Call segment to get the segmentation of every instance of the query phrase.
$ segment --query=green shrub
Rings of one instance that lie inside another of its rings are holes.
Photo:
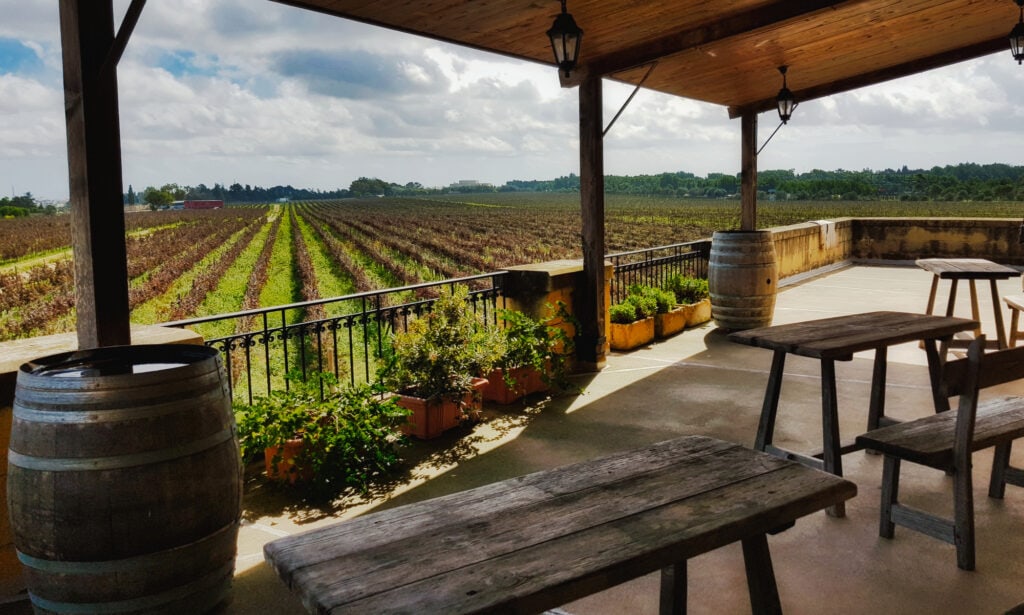
[[[673,293],[678,304],[690,304],[699,302],[708,297],[709,295],[708,281],[706,279],[698,278],[676,274],[670,278],[666,284],[665,288]]]
[[[670,294],[650,287],[639,285],[632,285],[629,289],[627,297],[620,303],[612,305],[609,309],[611,321],[615,323],[626,324],[650,317],[657,313],[667,312],[673,304]]]
[[[667,313],[673,306],[675,302],[671,293],[660,289],[644,285],[634,284],[629,287],[627,301],[631,301],[637,307],[639,318],[644,318],[652,316],[657,313]]]
[[[612,305],[609,309],[611,322],[621,324],[627,324],[638,320],[636,306],[628,300],[622,303]]]
[[[456,284],[450,293],[443,293],[433,304],[430,311],[409,323],[407,330],[394,335],[390,352],[383,357],[384,364],[378,375],[381,382],[391,390],[430,399],[440,396],[459,401],[464,394],[472,390],[472,378],[487,375],[504,353],[504,339],[495,328],[485,326],[474,314],[468,300],[468,287]]]
[[[242,455],[247,460],[263,455],[265,448],[282,447],[288,440],[302,438],[304,445],[301,452],[294,460],[289,472],[299,473],[306,468],[311,469],[313,478],[307,483],[296,483],[318,497],[333,497],[349,487],[365,493],[374,481],[390,472],[400,459],[397,446],[405,441],[399,430],[409,413],[392,399],[383,397],[379,391],[367,384],[339,387],[332,373],[313,374],[305,383],[297,372],[288,375],[289,390],[273,390],[269,396],[256,398],[251,405],[235,404],[235,413]],[[273,461],[275,465],[282,460],[280,453]]]
[[[547,383],[565,387],[566,381],[567,362],[574,349],[574,342],[561,327],[548,324],[549,320],[557,318],[565,321],[574,322],[573,318],[566,310],[565,303],[559,302],[557,312],[550,304],[546,306],[549,312],[554,312],[550,319],[535,319],[522,312],[504,309],[498,311],[499,319],[504,323],[499,333],[504,339],[503,354],[497,361],[495,366],[503,369],[506,382],[511,388],[515,384],[510,370],[522,367],[534,367]]]

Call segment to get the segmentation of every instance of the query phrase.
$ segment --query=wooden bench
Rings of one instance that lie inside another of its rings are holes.
[[[989,497],[1003,498],[1006,483],[1024,487],[1024,471],[1009,466],[1012,441],[1024,435],[1024,397],[1008,397],[978,402],[979,389],[1024,378],[1024,347],[983,354],[985,339],[982,335],[971,342],[967,357],[943,365],[937,398],[946,401],[934,415],[874,430],[857,437],[857,444],[884,453],[879,534],[891,539],[898,524],[956,545],[958,567],[967,570],[975,569],[975,544],[971,460],[973,451],[996,447],[989,489]],[[943,470],[954,478],[954,516],[951,520],[899,503],[899,476],[901,459]],[[949,410],[948,397],[960,396],[957,410]]]
[[[1011,317],[1010,321],[1008,345],[1015,348],[1017,340],[1024,339],[1024,330],[1019,329],[1020,315],[1022,310],[1024,310],[1024,295],[1009,295],[1002,298],[1010,310]]]
[[[415,613],[540,612],[654,571],[662,570],[661,612],[684,613],[686,605],[686,559],[737,541],[742,542],[753,613],[781,613],[766,535],[789,526],[798,518],[855,496],[857,487],[847,480],[733,444],[700,436],[688,436],[600,459],[511,479],[450,495],[375,513],[269,543],[264,548],[266,559],[312,613]],[[809,551],[822,547],[808,544]]]

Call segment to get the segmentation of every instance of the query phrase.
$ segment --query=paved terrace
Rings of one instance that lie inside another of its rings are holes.
[[[578,378],[584,394],[487,409],[487,422],[412,447],[408,455],[417,462],[406,482],[377,499],[328,510],[308,508],[253,479],[248,481],[234,595],[228,613],[302,613],[302,607],[263,561],[261,549],[266,541],[374,510],[430,498],[499,480],[688,434],[704,434],[751,446],[771,359],[771,351],[733,344],[710,323],[636,351],[611,355],[604,371]],[[1010,486],[1003,502],[986,497],[991,451],[975,454],[975,495],[978,561],[974,573],[957,569],[954,547],[900,527],[892,541],[876,535],[882,458],[855,451],[842,459],[847,477],[858,483],[859,495],[847,503],[848,518],[835,520],[820,512],[800,520],[796,527],[769,539],[783,607],[787,613],[1003,613],[1024,601],[1024,490]],[[778,296],[775,324],[883,309],[924,312],[931,275],[912,267],[856,267],[847,268],[785,287]],[[804,452],[821,448],[819,362],[789,355],[775,439],[779,445]],[[690,613],[750,613],[741,550],[738,543],[689,561]],[[887,414],[905,418],[931,413],[924,353],[913,343],[889,349]],[[562,607],[568,614],[657,613],[658,579],[656,573]],[[837,365],[842,438],[845,442],[865,429],[871,371],[870,352]],[[901,494],[904,501],[945,513],[952,508],[950,479],[942,473],[905,463]],[[991,334],[993,319],[987,284],[979,288],[984,329]],[[965,283],[956,315],[970,315]],[[1002,294],[1020,292],[1019,279],[1001,285]],[[948,283],[943,283],[937,303],[944,309]],[[1024,465],[1023,445],[1014,452],[1015,465]]]

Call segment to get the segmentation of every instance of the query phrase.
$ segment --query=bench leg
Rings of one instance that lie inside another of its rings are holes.
[[[1020,310],[1012,306],[1009,307],[1011,316],[1009,331],[1009,339],[1008,343],[1009,347],[1015,347],[1017,340],[1024,336],[1020,330],[1019,332],[1019,322]]]
[[[1012,446],[1012,441],[995,446],[989,488],[989,497],[1000,499],[1004,498],[1006,482],[1006,472],[1009,464]]]
[[[958,567],[964,570],[975,570],[975,535],[972,482],[970,462],[964,467],[957,467],[954,474],[954,541],[956,546]]]
[[[685,615],[687,604],[687,562],[683,561],[662,569],[661,574],[661,582],[659,615]]]
[[[766,535],[760,534],[754,537],[743,539],[742,544],[752,611],[753,615],[767,615],[782,614],[781,606]]]
[[[900,464],[901,460],[897,457],[886,455],[884,459],[881,487],[880,520],[879,535],[885,538],[893,538],[895,526],[892,515],[892,507],[898,503]]]

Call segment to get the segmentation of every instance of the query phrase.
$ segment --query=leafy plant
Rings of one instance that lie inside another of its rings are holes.
[[[249,404],[236,404],[235,413],[243,459],[263,454],[266,449],[276,447],[278,451],[271,463],[274,468],[284,461],[281,451],[288,440],[301,439],[303,446],[298,456],[287,461],[289,474],[311,469],[312,479],[304,485],[312,494],[322,496],[335,495],[347,487],[366,492],[375,480],[391,471],[400,459],[396,448],[405,441],[399,430],[409,412],[368,384],[340,387],[332,373],[318,373],[303,382],[300,374],[294,372],[288,375],[289,391],[278,390]]]
[[[564,386],[568,360],[574,350],[574,342],[564,329],[549,323],[553,320],[560,320],[574,323],[575,319],[567,312],[565,303],[559,301],[556,311],[550,304],[546,305],[548,312],[554,312],[549,319],[535,319],[520,311],[503,309],[498,311],[498,315],[504,326],[499,332],[504,339],[504,353],[498,360],[495,366],[503,369],[503,378],[510,389],[516,385],[510,370],[530,366],[539,372],[546,383]]]
[[[620,303],[609,307],[611,321],[620,324],[626,324],[650,317],[657,313],[664,313],[669,311],[674,303],[673,298],[669,293],[648,286],[632,285],[629,289],[627,297]]]
[[[486,327],[472,311],[468,301],[468,288],[463,285],[454,285],[451,293],[445,293],[435,301],[430,311],[410,323],[406,332],[394,334],[391,352],[383,358],[384,364],[378,375],[382,383],[393,390],[427,399],[443,397],[459,402],[472,389],[471,380],[490,371],[505,352],[504,339],[495,329]]]
[[[676,274],[669,278],[665,286],[666,289],[672,292],[675,296],[677,304],[691,304],[701,301],[709,296],[709,289],[707,279],[697,278]]]
[[[649,309],[650,302],[653,301],[655,306],[655,313],[663,314],[669,312],[674,306],[676,302],[674,294],[672,292],[658,288],[641,285],[631,285],[628,291],[628,295],[640,297],[633,302],[639,306],[638,300],[643,302],[643,308],[646,314]]]

